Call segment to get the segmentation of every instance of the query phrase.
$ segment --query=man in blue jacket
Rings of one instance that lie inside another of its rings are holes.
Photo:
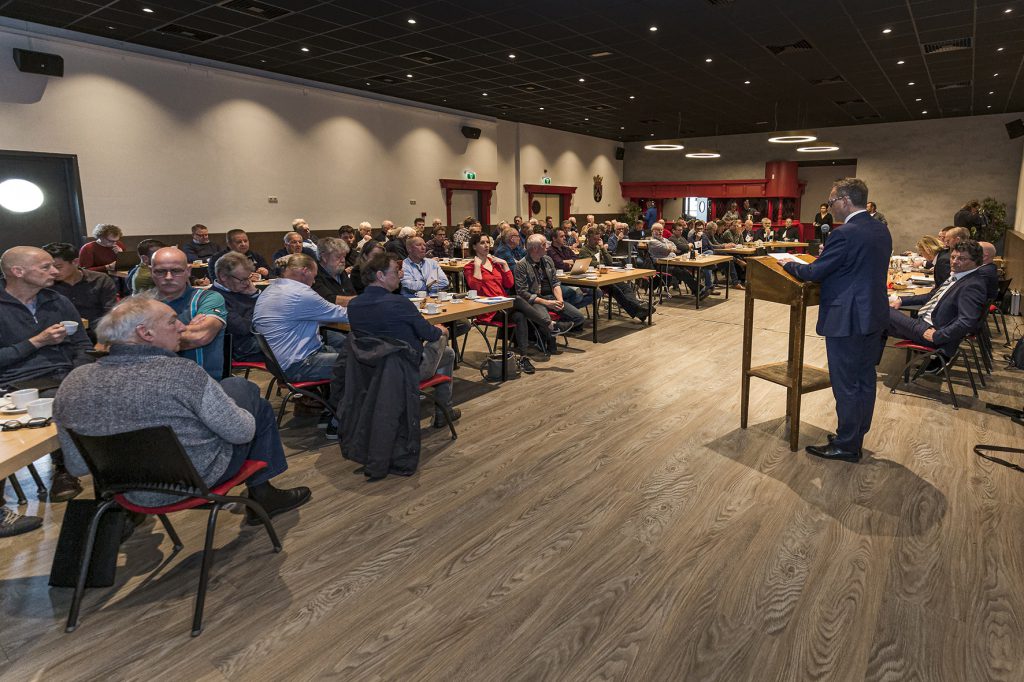
[[[821,282],[819,315],[816,332],[826,338],[826,351],[838,420],[837,433],[827,444],[807,446],[807,451],[814,456],[855,462],[860,459],[863,439],[870,427],[876,394],[875,366],[881,350],[882,336],[890,320],[886,285],[888,264],[892,251],[892,240],[887,226],[871,218],[866,211],[868,188],[864,182],[856,178],[844,178],[833,185],[827,204],[836,221],[846,223],[831,233],[828,245],[817,260],[808,264],[793,258],[783,264],[784,269],[799,280]]]

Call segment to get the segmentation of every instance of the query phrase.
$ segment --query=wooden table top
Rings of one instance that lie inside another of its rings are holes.
[[[909,282],[910,278],[921,273],[906,273],[900,272],[894,276],[890,274],[887,279],[887,285],[891,284],[895,286],[887,290],[891,293],[901,296],[910,296],[929,292],[934,288],[933,286],[912,284]]]
[[[633,268],[629,270],[611,270],[605,274],[598,274],[596,278],[574,277],[567,275],[558,276],[560,282],[570,284],[574,286],[599,287],[630,281],[637,279],[656,275],[657,271],[650,269]]]
[[[671,258],[656,259],[656,264],[661,265],[691,267],[695,268],[700,267],[705,267],[724,263],[732,261],[733,257],[729,255],[702,255],[697,258],[692,260],[684,256],[678,256]]]
[[[739,246],[737,247],[733,247],[727,248],[723,247],[715,248],[715,252],[720,253],[731,254],[745,256],[754,256],[757,250],[757,247],[747,247]]]
[[[428,314],[425,309],[421,309],[422,317],[432,324],[445,324],[454,321],[476,317],[483,314],[513,307],[513,300],[496,303],[481,303],[465,298],[458,302],[448,301],[440,304],[442,308],[442,312],[435,314]],[[346,331],[351,331],[349,323],[328,323],[321,326]],[[434,297],[429,301],[438,303]]]
[[[441,269],[446,272],[463,272],[465,265],[473,260],[471,259],[463,259],[455,259],[455,263],[444,262],[440,264]]]
[[[772,241],[770,242],[764,242],[763,244],[765,248],[805,248],[809,246],[809,243],[805,242],[779,241]]]
[[[47,454],[60,448],[56,427],[52,424],[43,428],[22,428],[14,431],[0,432],[0,478],[4,478]]]

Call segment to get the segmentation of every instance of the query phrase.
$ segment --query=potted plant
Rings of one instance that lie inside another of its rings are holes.
[[[972,228],[972,238],[978,241],[986,241],[992,243],[996,248],[998,254],[1002,251],[1004,236],[1009,227],[1006,221],[1007,215],[1006,204],[991,197],[986,197],[981,203],[981,213],[986,217],[987,225],[977,228]]]
[[[634,201],[629,201],[622,207],[621,211],[624,216],[624,220],[630,228],[631,230],[636,222],[636,221],[643,218],[643,209],[640,204]],[[1005,215],[1005,206],[1004,208],[1004,217]]]

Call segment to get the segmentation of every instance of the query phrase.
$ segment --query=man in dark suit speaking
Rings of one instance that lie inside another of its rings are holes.
[[[831,231],[827,246],[817,260],[809,264],[793,259],[783,262],[785,270],[799,280],[821,282],[820,306],[816,332],[826,338],[826,351],[838,419],[837,433],[827,444],[807,446],[807,451],[814,456],[855,462],[860,459],[863,437],[870,428],[876,393],[875,365],[880,353],[883,333],[890,322],[886,283],[888,263],[892,253],[892,238],[886,225],[870,217],[866,210],[868,187],[858,178],[845,178],[834,183],[827,204],[836,222],[846,223]]]

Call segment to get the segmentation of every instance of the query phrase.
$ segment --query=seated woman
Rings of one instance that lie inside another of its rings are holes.
[[[362,278],[360,270],[373,255],[383,252],[384,248],[382,244],[375,240],[370,240],[365,243],[361,250],[361,254],[358,259],[350,274],[350,279],[358,295],[362,294],[366,286]]]
[[[480,296],[509,296],[508,291],[514,287],[514,276],[508,263],[504,260],[490,255],[491,238],[484,234],[475,234],[470,237],[469,246],[474,256],[472,260],[464,266],[464,275],[468,289],[476,290]],[[522,312],[513,308],[508,315],[508,323],[515,326],[514,344],[519,356],[519,365],[526,374],[532,374],[536,371],[526,354],[528,346],[528,328],[526,318]],[[492,312],[476,317],[478,323],[491,323],[498,313]],[[507,228],[515,233],[514,228]]]

